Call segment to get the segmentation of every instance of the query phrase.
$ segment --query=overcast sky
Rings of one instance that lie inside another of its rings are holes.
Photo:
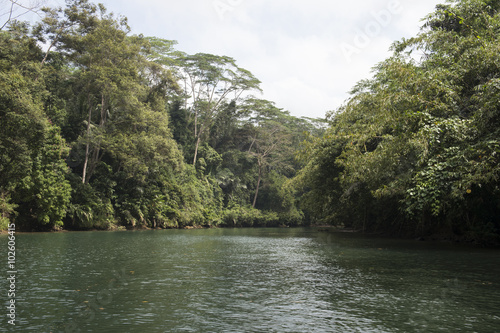
[[[421,19],[434,10],[436,5],[444,0],[352,0],[336,1],[314,0],[125,0],[95,0],[104,4],[109,11],[126,16],[134,33],[179,41],[176,49],[192,54],[202,52],[233,57],[239,66],[251,71],[262,83],[263,94],[258,96],[275,102],[278,107],[288,110],[295,116],[323,117],[327,111],[336,109],[349,97],[348,92],[358,80],[370,77],[371,68],[390,55],[388,50],[393,41],[416,35],[422,23]],[[64,0],[52,0],[48,3],[64,5]]]

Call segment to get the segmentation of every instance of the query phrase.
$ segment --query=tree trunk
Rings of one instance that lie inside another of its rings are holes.
[[[95,148],[91,157],[90,154],[89,148],[90,144],[90,132],[92,108],[89,106],[89,115],[87,127],[87,139],[85,160],[83,173],[82,180],[83,183],[88,183],[94,171],[97,164],[100,159],[100,140],[95,144]],[[103,94],[101,97],[101,117],[99,125],[101,129],[105,126],[107,115],[107,107],[105,97]]]
[[[252,149],[254,144],[256,141],[256,137],[253,137],[252,140],[252,142],[248,150],[248,153],[250,153]]]
[[[200,142],[200,137],[198,136],[197,140],[196,140],[194,156],[193,162],[193,166],[195,166],[196,165],[198,150]]]
[[[57,40],[57,39],[58,38],[54,39],[48,48],[43,59],[41,63],[42,68],[43,67],[53,46],[54,46]]]
[[[83,169],[82,179],[82,183],[85,184],[87,181],[87,169],[89,158],[90,137],[91,120],[92,112],[92,107],[89,103],[88,119],[86,136],[87,136],[85,159]],[[90,103],[90,95],[89,97],[89,101]]]
[[[259,170],[257,186],[253,202],[252,207],[255,208],[258,195],[261,179],[262,169],[262,165],[263,164],[259,163]]]

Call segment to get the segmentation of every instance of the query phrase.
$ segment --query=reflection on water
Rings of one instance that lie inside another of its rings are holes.
[[[16,332],[364,332],[499,332],[500,325],[500,252],[447,245],[370,238],[359,235],[318,233],[315,229],[215,229],[211,230],[177,230],[122,232],[97,232],[18,235],[17,255],[18,281]],[[2,281],[1,288],[5,290],[6,282]]]

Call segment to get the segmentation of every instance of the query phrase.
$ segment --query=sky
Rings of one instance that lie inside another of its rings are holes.
[[[116,0],[94,0],[104,4],[109,11],[127,17],[133,33],[178,41],[177,49],[193,55],[200,52],[229,56],[236,60],[237,65],[250,71],[261,81],[262,94],[256,93],[257,97],[275,102],[277,107],[290,111],[291,115],[323,118],[327,111],[337,110],[349,97],[348,93],[357,82],[371,77],[371,68],[391,55],[389,48],[394,41],[415,36],[419,31],[424,17],[434,11],[436,5],[446,0],[350,0],[338,1],[316,0]],[[48,0],[49,4],[64,5],[64,0]]]

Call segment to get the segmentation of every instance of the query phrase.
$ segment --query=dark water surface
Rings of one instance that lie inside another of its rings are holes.
[[[30,332],[325,332],[500,332],[500,251],[469,248],[450,245],[381,239],[353,234],[330,234],[310,229],[214,229],[210,230],[182,230],[32,234],[17,234],[16,328],[7,325],[7,309],[3,307],[1,332]],[[1,280],[2,291],[8,290],[6,279]],[[2,247],[7,248],[7,237],[1,236]],[[7,292],[2,292],[2,304],[7,304]]]

